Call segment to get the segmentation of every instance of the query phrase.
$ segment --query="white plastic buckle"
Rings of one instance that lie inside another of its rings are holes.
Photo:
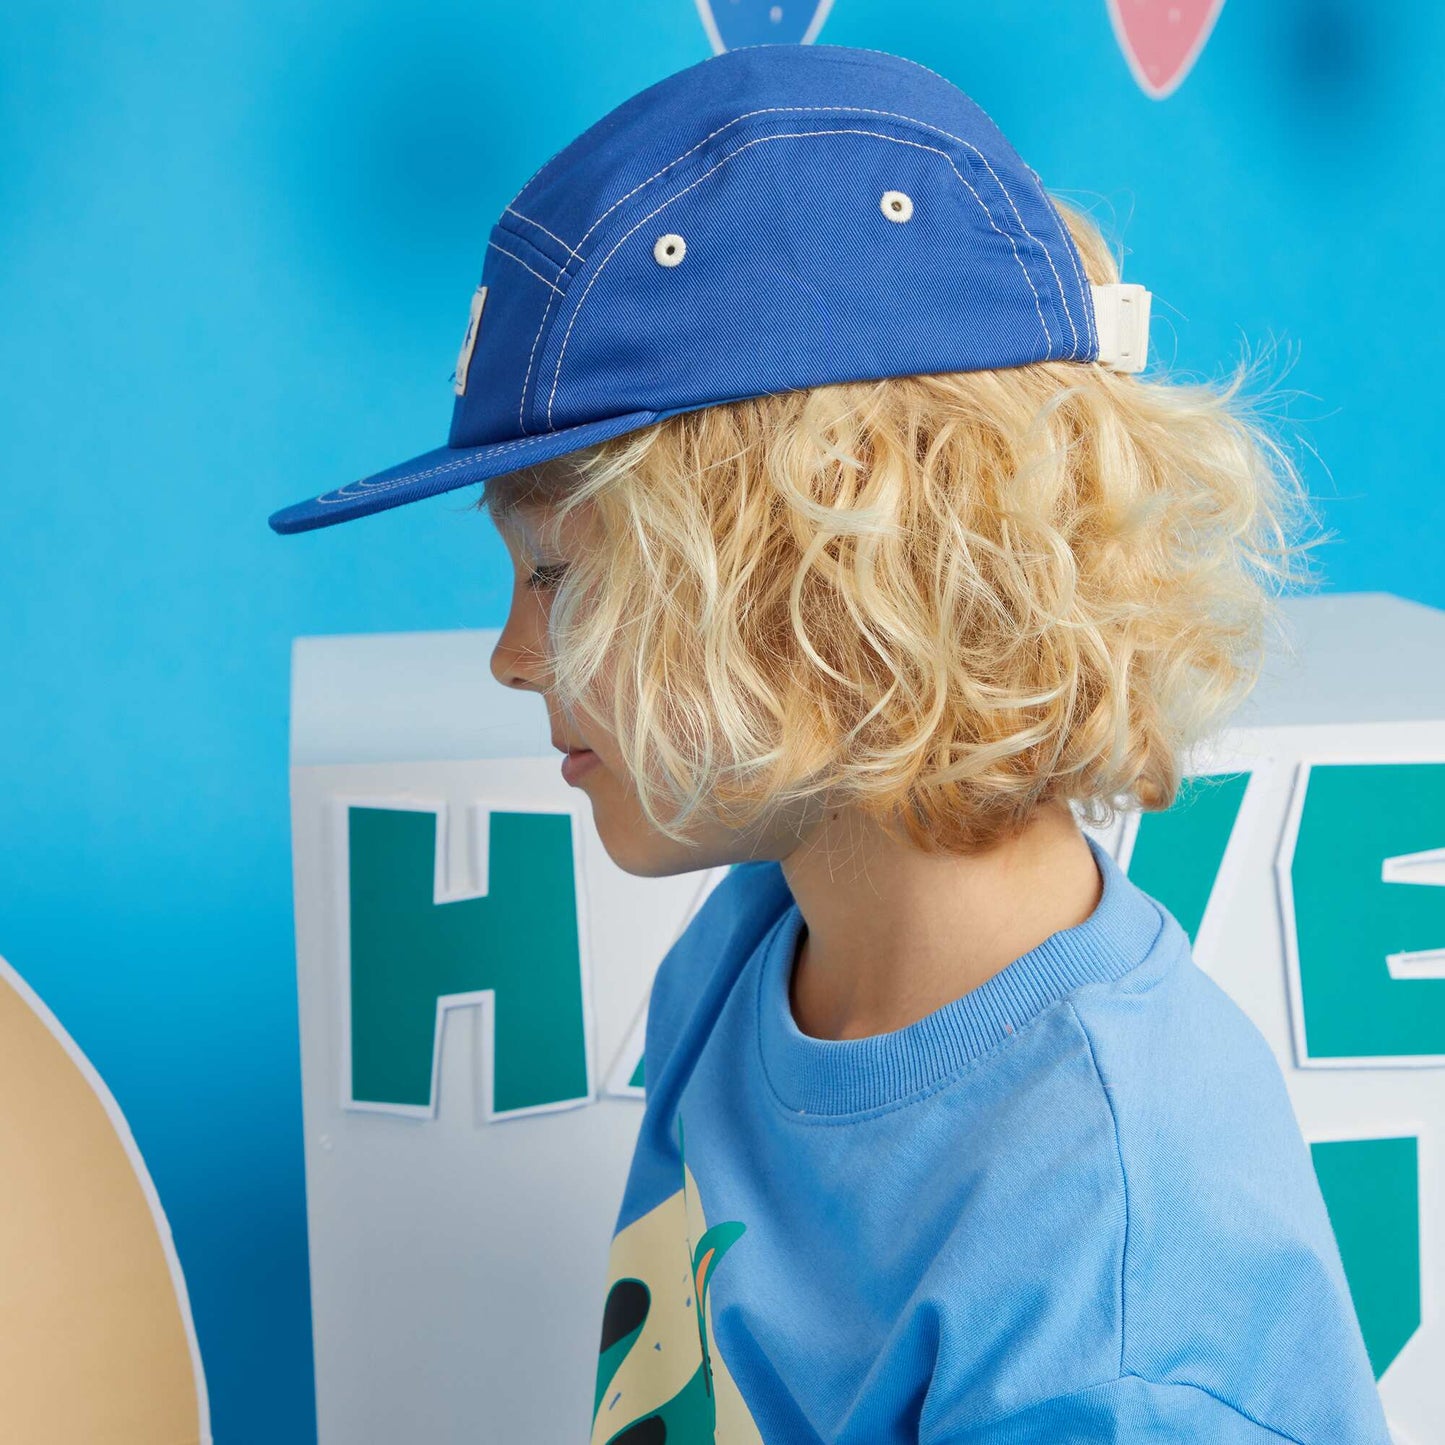
[[[1141,371],[1146,363],[1148,340],[1151,294],[1143,285],[1129,283],[1091,284],[1099,344],[1098,362],[1115,370],[1130,373]]]

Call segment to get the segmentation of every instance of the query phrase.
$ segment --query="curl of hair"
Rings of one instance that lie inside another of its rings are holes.
[[[490,483],[480,503],[500,526],[518,505],[583,521],[588,545],[570,555],[547,621],[553,697],[570,714],[583,706],[608,723],[651,825],[680,842],[698,814],[741,828],[810,796],[857,808],[927,852],[977,853],[1016,833],[1043,804],[1066,800],[1087,823],[1105,827],[1120,809],[1164,810],[1174,802],[1193,749],[1223,724],[1257,680],[1271,629],[1284,644],[1274,600],[1292,584],[1311,582],[1300,526],[1316,520],[1292,460],[1242,394],[1246,363],[1224,384],[1121,374],[1094,363],[1049,362],[1012,368],[838,383],[698,409]],[[1054,197],[1094,283],[1120,279],[1107,243],[1091,217]]]

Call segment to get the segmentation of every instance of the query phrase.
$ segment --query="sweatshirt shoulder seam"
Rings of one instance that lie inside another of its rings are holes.
[[[1067,1401],[1096,1390],[1119,1384],[1128,1379],[1137,1379],[1143,1384],[1159,1388],[1191,1390],[1205,1396],[1221,1407],[1249,1422],[1287,1445],[1306,1445],[1305,1441],[1266,1423],[1244,1409],[1195,1381],[1157,1379],[1129,1370],[1121,1370],[1116,1376],[1034,1401],[1025,1406],[974,1424],[973,1429],[989,1428],[1006,1424],[1024,1414]]]
[[[1124,1227],[1121,1247],[1118,1288],[1119,1340],[1118,1372],[1121,1376],[1129,1372],[1125,1368],[1126,1340],[1125,1286],[1130,1234],[1130,1193],[1123,1153],[1118,1114],[1111,1086],[1105,1082],[1098,1060],[1093,1038],[1072,999],[1068,999],[1068,1006],[1084,1038],[1091,1065],[1110,1115],[1114,1138],[1116,1159],[1118,1166],[1124,1202]]]

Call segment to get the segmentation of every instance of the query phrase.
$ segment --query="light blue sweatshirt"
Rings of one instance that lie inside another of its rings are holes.
[[[1105,882],[1101,901],[1083,924],[1055,933],[980,986],[901,1030],[856,1040],[822,1040],[800,1033],[790,1013],[789,979],[804,922],[776,862],[737,865],[711,893],[657,971],[646,1024],[646,1108],[612,1243],[591,1445],[818,1445],[1091,1445],[1100,1442],[1206,1442],[1210,1445],[1388,1445],[1390,1436],[1324,1204],[1276,1059],[1253,1023],[1194,962],[1181,925],[1088,837]]]

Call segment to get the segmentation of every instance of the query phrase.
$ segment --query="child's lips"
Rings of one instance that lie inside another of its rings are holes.
[[[592,769],[599,761],[595,752],[589,749],[568,750],[562,762],[561,769],[563,779],[569,784],[573,784]]]

